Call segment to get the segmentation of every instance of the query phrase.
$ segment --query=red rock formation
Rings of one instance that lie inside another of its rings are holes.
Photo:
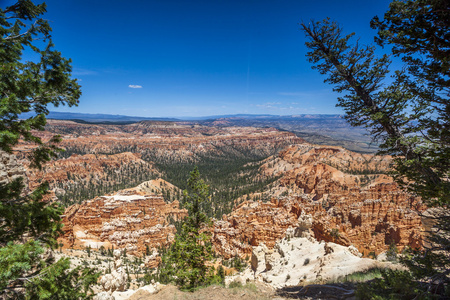
[[[144,161],[140,158],[140,154],[134,154],[129,152],[119,153],[120,154],[108,155],[97,154],[77,155],[75,154],[66,159],[53,160],[44,166],[42,170],[32,169],[27,169],[27,174],[30,181],[31,188],[34,188],[40,182],[44,180],[48,181],[51,187],[57,189],[57,192],[65,192],[61,189],[72,184],[82,185],[88,182],[107,184],[112,184],[117,183],[112,180],[107,178],[107,171],[113,170],[117,173],[125,173],[126,168],[142,168],[142,173],[159,175],[159,172],[154,168],[153,164]]]
[[[422,246],[422,226],[418,212],[423,211],[425,207],[419,198],[412,196],[404,191],[394,182],[392,178],[384,174],[389,169],[390,157],[357,154],[341,148],[321,147],[315,147],[308,150],[301,148],[296,154],[292,155],[294,147],[291,147],[278,156],[283,160],[291,164],[297,161],[306,162],[299,167],[295,167],[284,175],[280,181],[282,187],[295,186],[298,192],[308,195],[301,197],[304,211],[313,215],[314,221],[314,231],[316,238],[328,241],[337,241],[344,245],[354,244],[361,252],[367,253],[372,252],[376,253],[386,250],[391,243],[395,243],[401,250],[405,245],[416,248]]]
[[[77,153],[112,153],[130,152],[153,156],[162,159],[185,161],[194,161],[198,159],[197,155],[204,153],[213,153],[220,155],[218,148],[251,152],[269,156],[276,149],[280,150],[290,144],[304,142],[301,138],[296,137],[293,133],[279,131],[273,128],[231,127],[212,127],[196,125],[187,125],[170,122],[143,122],[127,125],[104,125],[82,124],[66,121],[49,120],[46,131],[37,133],[44,139],[48,139],[55,134],[59,134],[63,136],[62,146]]]
[[[337,147],[315,146],[307,144],[303,144],[288,147],[277,156],[270,158],[262,168],[263,174],[280,175],[279,186],[267,193],[272,197],[271,203],[245,202],[240,205],[229,215],[215,223],[214,243],[217,251],[227,257],[238,255],[244,256],[250,253],[249,244],[256,246],[262,241],[270,247],[274,245],[277,239],[282,238],[287,228],[299,226],[297,219],[303,214],[312,215],[313,224],[312,229],[316,238],[322,240],[336,242],[346,246],[353,245],[361,252],[367,255],[371,252],[378,253],[386,250],[394,242],[400,250],[407,245],[414,248],[421,247],[423,228],[418,212],[423,211],[425,207],[420,199],[402,191],[392,178],[384,174],[389,169],[390,157],[359,154]]]
[[[297,227],[297,217],[284,207],[281,203],[269,202],[269,203],[246,201],[238,206],[230,215],[224,215],[222,221],[214,221],[213,238],[213,244],[216,251],[226,259],[236,256],[251,256],[252,250],[252,246],[257,246],[263,242],[270,248],[274,246],[277,240],[283,237],[288,227]]]
[[[260,201],[247,201],[237,206],[231,214],[223,216],[222,220],[214,222],[213,235],[213,243],[217,252],[227,258],[237,255],[244,257],[251,254],[252,246],[256,246],[263,242],[269,247],[274,246],[277,240],[283,237],[289,227],[295,228],[301,226],[302,220],[310,216],[312,225],[311,229],[317,239],[339,243],[346,246],[353,245],[366,255],[372,252],[378,253],[387,249],[391,243],[395,243],[400,250],[405,246],[418,247],[422,246],[422,225],[418,212],[425,209],[419,198],[414,197],[403,191],[393,182],[392,178],[384,174],[389,166],[390,158],[355,153],[336,147],[324,147],[302,144],[289,147],[278,155],[267,160],[260,172],[269,175],[281,175],[277,187],[265,193],[273,198],[267,204]],[[132,251],[144,251],[147,244],[151,247],[166,245],[172,239],[175,228],[167,223],[169,217],[179,218],[185,215],[185,210],[179,210],[177,201],[167,205],[162,198],[135,189],[113,195],[99,197],[68,209],[64,221],[66,225],[65,240],[76,246],[93,240],[111,244],[121,248],[127,247]],[[157,187],[161,184],[149,184]]]
[[[70,121],[48,120],[46,131],[33,133],[48,142],[53,135],[60,134],[64,139],[59,145],[67,150],[63,156],[70,156],[64,159],[53,160],[45,165],[43,171],[31,170],[27,171],[31,187],[35,187],[44,180],[49,181],[51,189],[64,204],[70,204],[129,186],[136,185],[141,182],[161,175],[155,168],[153,162],[164,163],[199,161],[204,156],[235,156],[239,158],[247,155],[255,155],[259,157],[266,157],[290,144],[304,141],[290,132],[282,132],[272,128],[232,127],[223,128],[168,122],[143,122],[127,125],[108,125],[82,124]],[[25,157],[33,145],[24,143],[17,147],[21,150],[16,153],[24,165],[30,164]]]
[[[79,205],[74,205],[66,209],[63,219],[64,233],[60,240],[65,247],[84,248],[88,246],[95,248],[103,247],[108,248],[112,246],[117,249],[127,249],[129,253],[141,253],[146,251],[147,245],[150,249],[165,246],[173,240],[176,230],[174,225],[170,224],[170,220],[178,220],[186,216],[186,210],[180,209],[177,201],[167,204],[161,196],[145,192],[142,187],[120,191],[116,193],[94,198]]]

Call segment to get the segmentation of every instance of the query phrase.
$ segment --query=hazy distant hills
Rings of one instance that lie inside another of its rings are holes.
[[[358,152],[367,152],[372,153],[377,151],[377,145],[372,143],[370,136],[367,135],[367,131],[363,128],[359,128],[351,127],[341,115],[307,114],[301,115],[280,116],[274,115],[239,115],[219,117],[214,119],[199,121],[202,125],[230,126],[273,127],[282,130],[292,131],[309,142],[316,144],[342,146],[350,150]]]
[[[100,114],[80,113],[58,112],[50,112],[47,117],[48,119],[67,120],[80,120],[93,123],[100,122],[121,122],[126,123],[137,122],[146,120],[165,121],[180,121],[180,119],[172,118],[161,118],[139,117],[122,115]],[[27,118],[35,114],[32,113],[27,113],[20,116],[23,118]]]
[[[316,144],[336,145],[341,146],[353,151],[362,152],[374,152],[378,149],[376,145],[371,143],[371,139],[363,128],[356,128],[352,127],[345,121],[341,115],[312,114],[294,115],[269,115],[265,114],[257,115],[247,114],[225,115],[220,115],[200,117],[165,118],[143,117],[120,115],[80,113],[56,112],[49,112],[48,119],[71,120],[82,122],[110,124],[126,124],[144,121],[165,121],[189,123],[193,124],[197,123],[208,126],[220,126],[224,127],[233,126],[272,127],[282,130],[290,131],[310,142]],[[22,115],[23,118],[31,117],[32,113]]]

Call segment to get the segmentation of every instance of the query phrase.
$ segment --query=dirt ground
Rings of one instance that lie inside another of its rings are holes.
[[[166,286],[160,291],[157,293],[152,295],[145,291],[141,290],[132,295],[128,300],[204,300],[229,300],[233,299],[252,300],[268,300],[270,299],[283,300],[288,298],[277,297],[275,291],[263,285],[255,284],[250,284],[245,286],[233,288],[226,288],[218,286],[211,286],[197,290],[194,292],[184,292],[179,290],[174,286],[170,285]]]
[[[313,284],[305,286],[297,286],[287,287],[277,290],[276,295],[280,296],[280,299],[327,299],[350,300],[355,300],[355,285],[352,283],[336,283],[332,284]]]
[[[229,300],[233,299],[252,300],[267,300],[314,299],[332,299],[355,300],[353,284],[341,284],[319,285],[301,286],[285,288],[280,290],[274,290],[264,284],[256,283],[252,283],[241,287],[227,288],[219,286],[210,286],[206,288],[202,288],[194,292],[184,292],[179,290],[174,286],[170,285],[166,286],[157,293],[152,295],[145,291],[140,290],[131,296],[128,300]]]

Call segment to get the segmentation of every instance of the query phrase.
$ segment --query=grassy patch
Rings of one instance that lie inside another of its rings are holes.
[[[235,281],[234,281],[229,284],[229,289],[231,289],[234,295],[235,294],[239,292],[246,291],[252,293],[258,293],[258,287],[253,283],[246,283],[244,286],[241,282]]]
[[[368,269],[364,271],[360,271],[349,274],[344,276],[340,276],[336,279],[332,279],[326,283],[338,283],[351,282],[355,283],[360,282],[364,282],[375,279],[376,278],[381,278],[382,276],[382,271],[383,269],[378,267],[374,267]]]

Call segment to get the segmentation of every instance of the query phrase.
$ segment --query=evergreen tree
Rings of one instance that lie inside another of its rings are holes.
[[[408,255],[403,260],[415,277],[430,282],[426,287],[430,291],[450,296],[450,214],[448,210],[450,202],[450,183],[448,179],[450,171],[450,30],[450,2],[439,0],[412,0],[407,1],[393,1],[381,21],[377,16],[371,22],[371,27],[378,30],[378,36],[375,40],[380,45],[389,44],[392,48],[392,52],[395,56],[399,56],[406,64],[406,68],[411,77],[404,82],[407,88],[418,100],[421,116],[417,118],[413,133],[421,132],[416,142],[416,150],[420,155],[418,164],[429,166],[440,180],[429,181],[424,179],[411,162],[397,159],[396,170],[407,179],[398,181],[422,197],[430,207],[436,207],[421,217],[430,219],[431,223],[435,224],[431,232],[427,232],[427,243],[424,251],[408,250]]]
[[[307,55],[309,60],[320,73],[328,76],[325,81],[334,85],[334,91],[345,94],[338,98],[338,106],[343,107],[346,113],[345,118],[354,126],[364,126],[369,129],[375,140],[380,143],[380,153],[392,155],[394,159],[393,174],[398,183],[423,199],[428,206],[437,208],[431,217],[436,224],[436,231],[428,233],[429,246],[423,251],[411,250],[404,261],[408,265],[416,279],[420,279],[416,290],[425,294],[433,292],[449,293],[450,271],[450,217],[448,211],[450,200],[450,114],[449,56],[450,42],[450,5],[448,1],[432,0],[400,0],[392,2],[382,21],[377,18],[372,19],[372,27],[379,29],[379,36],[376,40],[380,45],[385,44],[392,46],[393,54],[401,57],[406,64],[406,68],[394,72],[390,80],[386,80],[391,62],[388,54],[377,58],[375,54],[375,46],[350,45],[350,39],[354,34],[344,35],[341,27],[328,19],[301,25],[308,39],[307,46],[310,50]],[[390,283],[399,281],[385,279]],[[405,279],[411,276],[402,275]]]
[[[225,284],[225,271],[222,265],[220,265],[217,271],[217,275],[221,284]]]
[[[48,113],[47,104],[75,106],[81,94],[80,88],[75,79],[70,78],[71,69],[70,60],[64,58],[58,51],[54,50],[50,35],[51,29],[47,21],[39,17],[46,11],[46,4],[35,5],[30,0],[19,0],[16,4],[0,9],[0,150],[11,154],[20,139],[37,145],[30,155],[31,167],[42,168],[43,163],[55,156],[56,144],[60,139],[57,135],[45,144],[32,130],[44,130]],[[0,185],[0,297],[11,299],[87,299],[90,284],[95,282],[98,275],[87,269],[76,268],[70,272],[70,262],[67,258],[55,262],[49,249],[57,248],[57,238],[61,232],[60,216],[64,210],[56,204],[46,201],[44,197],[48,189],[48,183],[44,182],[31,193],[26,193],[22,177]],[[40,58],[36,61],[24,61],[23,57],[24,51],[32,52]],[[30,112],[34,115],[26,119],[20,119],[22,113]]]
[[[197,287],[209,284],[214,279],[214,270],[205,263],[213,258],[213,254],[210,239],[210,233],[207,228],[210,224],[210,220],[201,209],[203,201],[207,201],[209,193],[208,187],[201,178],[197,166],[191,173],[187,183],[188,189],[183,194],[185,202],[185,206],[188,210],[188,216],[183,220],[181,230],[177,233],[173,243],[162,257],[162,262],[159,271],[160,282],[166,283],[174,281],[180,288],[192,291]]]

